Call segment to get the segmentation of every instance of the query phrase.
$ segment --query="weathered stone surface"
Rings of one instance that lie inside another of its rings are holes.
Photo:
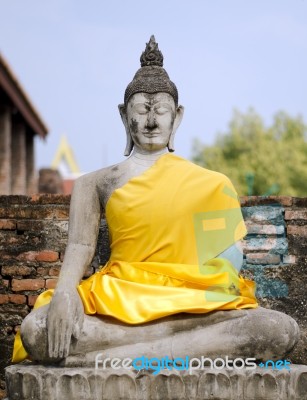
[[[307,366],[295,365],[290,365],[290,371],[258,367],[254,370],[245,370],[212,369],[208,367],[203,370],[186,371],[168,370],[162,370],[158,375],[153,375],[152,371],[141,371],[120,369],[116,370],[108,369],[80,368],[61,368],[30,365],[18,365],[7,367],[6,372],[7,390],[8,400],[121,400],[209,400],[307,400]]]
[[[285,231],[284,225],[275,225],[271,224],[269,225],[259,224],[255,223],[250,220],[246,221],[246,225],[248,232],[248,234],[257,235],[270,235],[268,236],[284,235]]]
[[[296,256],[292,255],[284,255],[283,258],[283,263],[286,264],[294,264],[296,261]]]
[[[288,243],[286,238],[281,237],[275,238],[270,237],[268,238],[263,237],[259,238],[249,238],[243,241],[243,248],[244,252],[259,251],[267,251],[271,254],[287,254],[288,250]]]
[[[28,314],[30,310],[27,306],[23,305],[11,304],[0,305],[0,321],[8,322],[9,317],[13,318],[18,317],[24,318]],[[15,324],[19,326],[20,323]],[[12,322],[11,320],[10,323]]]
[[[299,257],[296,261],[295,265],[288,264],[275,268],[267,268],[265,276],[267,280],[279,280],[287,285],[288,296],[284,298],[280,297],[260,298],[260,304],[264,307],[280,311],[286,313],[296,320],[299,324],[301,333],[301,337],[294,350],[290,353],[289,357],[293,363],[303,364],[307,364],[307,312],[306,314],[307,305],[306,290],[304,289],[304,285],[307,280],[307,257]]]
[[[293,197],[293,205],[296,207],[303,207],[307,208],[307,197],[300,198],[296,197]]]
[[[279,203],[274,206],[273,204],[269,206],[260,206],[246,207],[242,207],[242,213],[245,220],[257,223],[264,222],[270,225],[272,224],[277,225],[283,225],[284,222],[283,214],[284,210]]]
[[[297,235],[288,235],[288,239],[289,247],[288,245],[289,250],[289,254],[298,255],[296,256],[303,255],[307,255],[307,241],[306,237],[301,237]]]
[[[110,254],[109,234],[107,224],[105,219],[104,218],[101,222],[97,244],[96,256],[93,261],[93,264],[94,268],[98,268],[101,265],[103,265],[109,260]]]
[[[32,274],[35,272],[34,268],[29,267],[22,264],[20,265],[4,265],[1,270],[2,277],[3,276],[11,276],[13,277],[18,276],[27,276]]]
[[[7,366],[11,359],[11,351],[14,339],[14,335],[13,334],[9,334],[5,335],[2,332],[0,335],[0,367],[3,372],[6,366]],[[0,387],[5,385],[1,385],[1,381],[4,381],[4,374],[1,374],[0,379]],[[1,394],[1,390],[0,393]]]

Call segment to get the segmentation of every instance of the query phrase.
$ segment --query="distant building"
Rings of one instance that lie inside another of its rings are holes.
[[[34,138],[36,134],[43,139],[48,135],[48,129],[31,102],[25,91],[20,84],[2,55],[0,53],[0,194],[32,194],[37,191],[37,185],[35,172],[34,151]]]
[[[46,183],[49,179],[49,187],[56,188],[55,182],[57,181],[57,173],[59,172],[63,178],[62,186],[62,190],[59,184],[58,187],[58,193],[71,194],[74,185],[75,179],[84,174],[80,170],[72,149],[66,137],[62,135],[58,149],[52,162],[51,167],[54,171],[53,176],[51,173],[52,170],[48,171],[49,170],[40,171],[40,188],[42,186],[41,183]]]

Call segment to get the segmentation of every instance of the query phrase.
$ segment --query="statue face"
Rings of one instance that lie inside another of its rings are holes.
[[[135,146],[142,150],[151,151],[156,151],[167,147],[173,129],[176,112],[175,102],[170,94],[166,93],[147,94],[145,93],[135,93],[130,99],[128,103],[126,112],[129,131]]]

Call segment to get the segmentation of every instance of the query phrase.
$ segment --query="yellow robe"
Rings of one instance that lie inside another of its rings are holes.
[[[228,260],[216,257],[230,246],[245,236],[246,232],[236,192],[228,178],[219,173],[202,168],[175,155],[165,154],[151,167],[141,175],[130,180],[122,187],[114,191],[107,203],[105,211],[110,233],[111,253],[110,259],[104,268],[79,284],[78,291],[83,302],[86,314],[96,314],[112,316],[128,324],[139,324],[169,315],[182,312],[195,313],[204,313],[216,310],[225,310],[257,307],[254,282],[242,278]],[[26,355],[18,337],[15,342],[13,361],[18,362]],[[51,300],[52,290],[40,294],[36,307],[46,304]]]

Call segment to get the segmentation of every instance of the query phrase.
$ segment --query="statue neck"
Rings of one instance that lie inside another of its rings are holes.
[[[149,167],[155,163],[162,155],[168,152],[167,148],[161,149],[163,150],[153,151],[149,152],[149,151],[134,148],[129,160],[135,164],[140,165],[147,167]]]

